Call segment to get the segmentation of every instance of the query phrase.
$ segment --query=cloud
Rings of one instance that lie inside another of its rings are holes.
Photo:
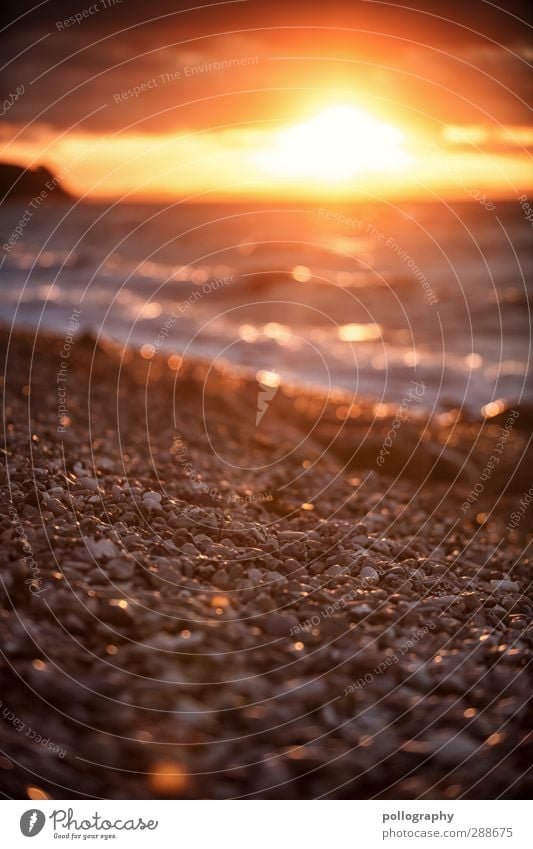
[[[145,136],[226,127],[272,128],[307,118],[330,103],[352,101],[382,120],[411,125],[437,137],[446,125],[527,125],[531,98],[529,6],[525,3],[509,2],[504,10],[482,0],[441,3],[409,1],[410,9],[389,2],[300,2],[278,5],[257,0],[214,4],[196,0],[189,4],[164,0],[95,0],[99,10],[66,27],[57,24],[92,7],[88,0],[46,2],[31,10],[33,2],[7,0],[3,13],[3,46],[9,62],[1,80],[5,96],[23,84],[25,91],[9,111],[4,137],[16,129],[26,141],[51,132]],[[117,100],[115,95],[145,86],[138,96]],[[255,63],[229,66],[228,60],[257,57]],[[172,79],[163,85],[149,85],[166,74]],[[207,69],[187,75],[187,67]]]

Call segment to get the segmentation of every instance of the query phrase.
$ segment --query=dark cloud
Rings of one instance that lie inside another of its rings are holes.
[[[504,43],[525,36],[524,25],[533,25],[533,14],[530,3],[512,1],[498,4],[481,0],[449,0],[445,2],[421,2],[406,0],[405,4],[375,0],[349,0],[345,2],[316,0],[278,4],[268,0],[245,0],[231,3],[209,2],[205,0],[192,0],[188,3],[159,0],[148,3],[142,0],[101,0],[101,11],[87,18],[87,26],[96,31],[109,32],[126,23],[130,25],[152,23],[155,28],[164,15],[169,22],[179,16],[185,21],[185,26],[210,28],[223,22],[242,20],[249,24],[285,23],[298,25],[307,22],[325,25],[337,22],[352,26],[367,23],[381,31],[397,31],[422,25],[430,37],[471,40],[476,32]],[[74,15],[92,4],[83,0],[47,0],[43,2],[4,0],[2,14],[4,21],[3,26],[19,18],[17,25],[26,28],[45,29],[54,25],[57,20]]]
[[[22,84],[26,91],[3,119],[21,125],[36,121],[62,130],[75,124],[94,132],[126,131],[130,127],[155,132],[269,120],[284,120],[308,97],[325,98],[352,92],[371,106],[427,123],[493,121],[522,123],[528,120],[531,103],[531,74],[525,59],[530,38],[531,11],[526,3],[505,3],[505,10],[487,2],[409,3],[410,9],[393,3],[361,2],[264,3],[260,0],[219,4],[192,1],[190,5],[164,1],[147,3],[139,0],[53,1],[33,4],[8,1],[3,8],[3,52],[9,62],[1,77],[3,98]],[[166,74],[178,74],[176,81],[160,84],[117,103],[116,95]],[[216,71],[217,62],[257,56],[256,64]],[[63,23],[85,11],[80,23]],[[187,77],[186,68],[198,69]]]

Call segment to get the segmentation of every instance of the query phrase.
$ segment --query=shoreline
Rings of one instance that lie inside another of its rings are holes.
[[[2,706],[14,719],[0,723],[0,787],[10,798],[26,798],[26,785],[36,783],[52,798],[400,798],[521,798],[527,795],[525,738],[530,650],[524,635],[531,612],[530,561],[525,554],[527,515],[512,530],[506,527],[529,482],[527,414],[519,414],[489,475],[485,472],[510,411],[482,424],[440,415],[431,421],[409,409],[397,428],[395,407],[295,387],[275,386],[257,423],[259,383],[236,370],[174,355],[142,356],[140,352],[77,335],[64,377],[65,409],[58,410],[57,379],[62,338],[22,331],[0,331],[6,371],[4,406],[6,430],[1,463],[3,638]],[[33,729],[42,742],[21,736],[16,725]],[[483,487],[464,514],[460,508],[482,483]]]

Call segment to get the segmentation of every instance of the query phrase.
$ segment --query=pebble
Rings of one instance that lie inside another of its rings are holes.
[[[158,503],[162,502],[162,495],[156,491],[150,490],[143,493],[142,497],[144,501],[154,501]]]
[[[113,541],[108,539],[103,538],[98,540],[88,537],[86,541],[87,546],[92,556],[98,560],[106,558],[114,558],[119,552],[119,550]]]
[[[296,627],[300,623],[296,616],[288,614],[281,614],[274,612],[265,616],[262,626],[268,633],[274,636],[284,637],[289,637],[291,629]]]
[[[263,577],[263,573],[261,570],[254,568],[250,568],[247,573],[249,578],[253,583],[258,584],[260,583]]]
[[[107,564],[107,569],[111,578],[117,580],[128,580],[133,576],[135,569],[134,561],[123,558],[112,558]]]
[[[227,571],[222,568],[215,572],[212,579],[215,586],[221,589],[228,589],[230,584],[229,576]]]
[[[451,768],[460,764],[466,759],[475,756],[479,753],[481,746],[481,741],[478,741],[467,733],[461,733],[451,729],[448,731],[439,731],[434,733],[430,739],[429,744],[435,758],[447,768]]]
[[[519,592],[519,586],[516,582],[508,580],[491,580],[490,583],[491,588],[496,591],[509,592]]]
[[[88,490],[98,493],[100,489],[98,482],[94,479],[89,477],[82,477],[78,479],[79,485]]]
[[[373,567],[369,566],[364,566],[359,573],[361,578],[368,582],[379,583],[379,574]]]

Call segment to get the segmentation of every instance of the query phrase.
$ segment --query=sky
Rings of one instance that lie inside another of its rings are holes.
[[[51,167],[66,188],[89,199],[153,200],[177,197],[199,200],[238,198],[407,197],[496,200],[533,191],[532,16],[525,3],[507,2],[504,8],[484,0],[396,4],[387,2],[282,2],[250,0],[217,3],[122,0],[6,2],[2,11],[0,159],[30,167],[41,164]]]

